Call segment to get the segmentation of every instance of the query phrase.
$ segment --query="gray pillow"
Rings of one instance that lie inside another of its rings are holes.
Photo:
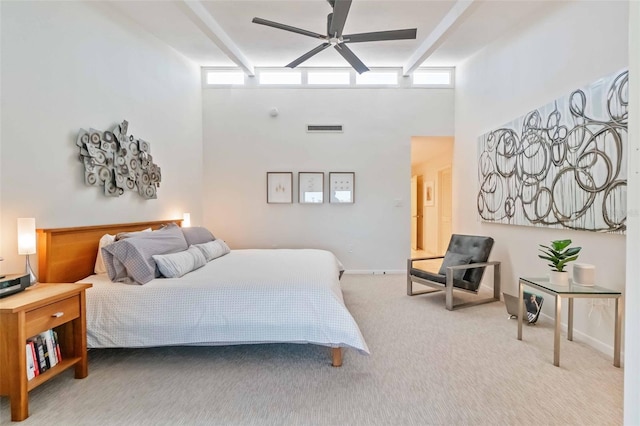
[[[184,235],[186,241],[189,246],[199,244],[210,242],[216,239],[210,231],[203,227],[185,227],[181,228]]]
[[[229,253],[230,249],[226,243],[222,240],[218,239],[217,240],[208,242],[203,244],[197,244],[193,246],[197,248],[202,251],[202,253],[208,262],[214,259],[225,255]]]
[[[156,263],[161,274],[167,278],[177,278],[181,277],[187,273],[206,265],[206,259],[200,250],[194,246],[193,246],[185,251],[175,253],[160,255],[153,255],[152,257]]]
[[[472,256],[470,255],[465,255],[448,251],[447,251],[439,271],[438,274],[442,275],[446,275],[446,268],[450,266],[466,265],[470,263]],[[463,280],[464,276],[467,271],[466,269],[453,270],[453,278],[459,280]]]
[[[103,257],[109,278],[115,282],[128,282],[132,280],[140,284],[145,284],[160,275],[152,255],[172,253],[186,250],[188,246],[178,225],[172,224],[156,231],[140,233],[134,237],[121,240],[102,248]]]

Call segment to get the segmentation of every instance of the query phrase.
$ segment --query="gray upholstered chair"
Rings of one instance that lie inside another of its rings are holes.
[[[500,300],[500,262],[488,260],[494,241],[491,237],[452,234],[445,256],[426,257],[408,259],[407,266],[407,294],[411,296],[415,295],[431,293],[444,290],[446,307],[449,310],[481,304]],[[470,302],[460,304],[453,306],[453,289],[477,294],[486,266],[494,266],[494,272],[493,297],[475,300]],[[430,272],[414,267],[414,262],[423,260],[439,259],[443,259],[442,265],[438,273]],[[432,287],[437,289],[418,292],[413,292],[413,282]]]

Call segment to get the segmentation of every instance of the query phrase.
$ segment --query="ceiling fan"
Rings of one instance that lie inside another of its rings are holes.
[[[327,19],[327,34],[325,35],[256,17],[251,21],[254,23],[272,27],[324,40],[322,44],[308,52],[286,65],[286,67],[293,68],[329,47],[333,46],[348,63],[360,74],[369,70],[359,58],[347,47],[346,43],[354,43],[374,41],[393,40],[412,39],[416,38],[417,29],[408,29],[372,32],[343,35],[343,30],[352,0],[327,0],[333,9],[333,12],[328,14]]]

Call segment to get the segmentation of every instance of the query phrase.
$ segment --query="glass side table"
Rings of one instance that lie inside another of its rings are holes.
[[[614,347],[613,365],[620,368],[621,326],[622,316],[620,305],[621,292],[609,289],[599,286],[584,286],[571,283],[566,286],[560,286],[551,284],[548,278],[525,278],[519,277],[519,311],[518,320],[517,339],[522,341],[522,330],[524,310],[524,302],[523,293],[525,285],[534,288],[551,295],[555,297],[554,356],[554,365],[559,367],[560,351],[561,315],[561,302],[562,298],[568,299],[568,312],[567,339],[573,341],[573,303],[575,298],[601,298],[606,299],[611,298],[615,299],[615,314]]]

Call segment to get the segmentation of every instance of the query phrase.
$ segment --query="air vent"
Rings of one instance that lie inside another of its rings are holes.
[[[307,125],[307,132],[312,133],[323,132],[342,133],[343,131],[343,126],[341,125]]]

